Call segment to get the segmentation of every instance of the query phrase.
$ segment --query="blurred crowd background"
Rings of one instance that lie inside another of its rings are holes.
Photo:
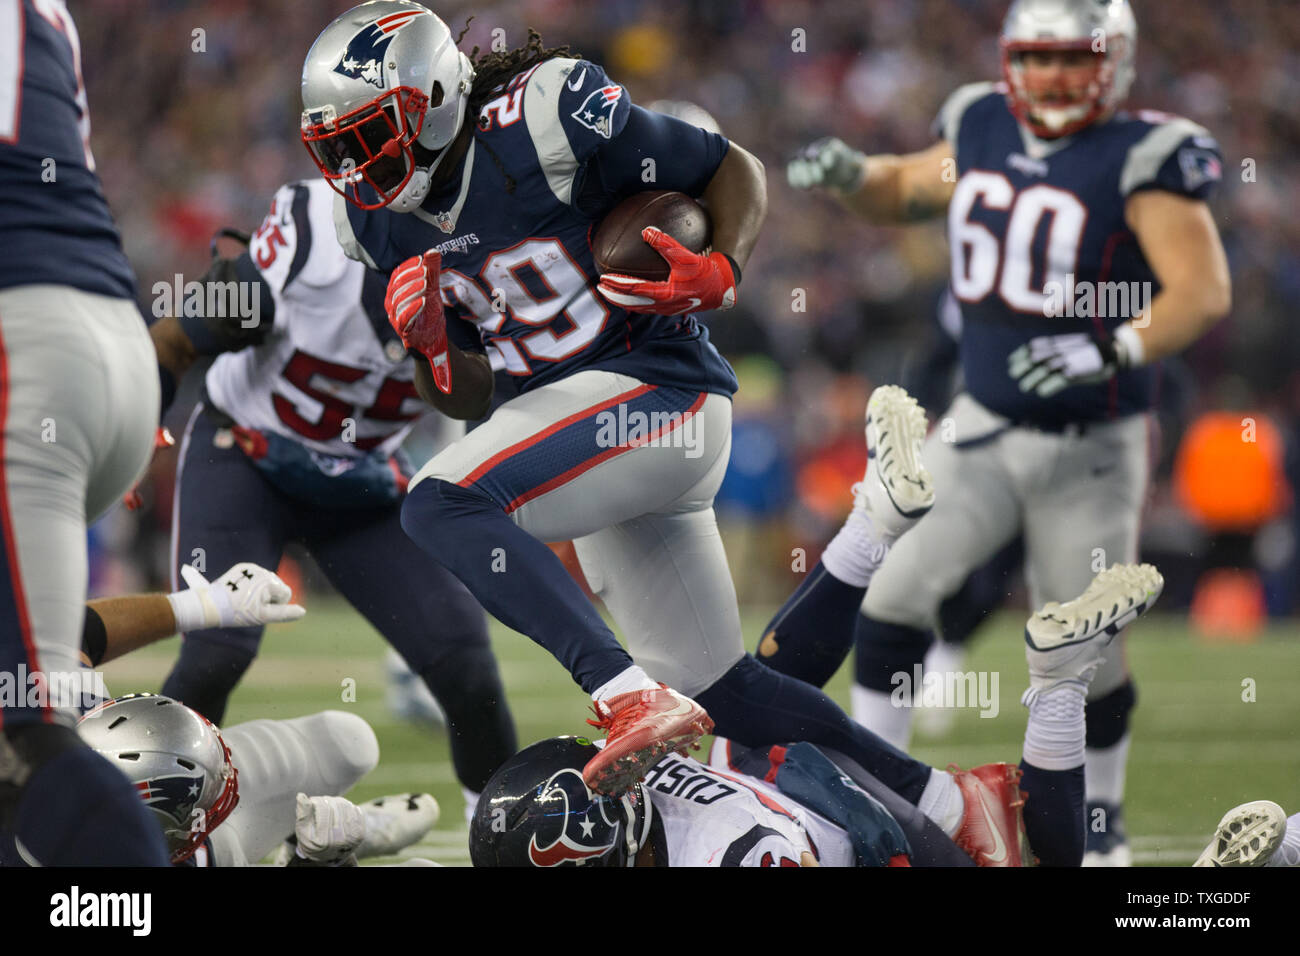
[[[886,230],[856,222],[829,199],[793,192],[784,181],[784,161],[798,146],[832,133],[868,152],[905,152],[930,145],[933,116],[948,93],[962,83],[999,77],[997,35],[1005,0],[628,0],[455,3],[434,6],[456,33],[472,15],[462,48],[522,45],[529,27],[599,63],[642,104],[661,98],[694,101],[768,166],[770,209],[762,241],[747,267],[738,309],[711,319],[712,336],[740,373],[732,467],[718,504],[742,600],[770,604],[787,594],[804,548],[808,568],[842,517],[863,466],[862,412],[874,384],[902,381],[941,416],[951,388],[940,316],[948,262],[941,224]],[[1134,0],[1140,31],[1132,106],[1179,113],[1207,126],[1223,146],[1225,181],[1212,205],[1233,267],[1233,315],[1162,375],[1158,462],[1144,534],[1144,557],[1162,563],[1170,603],[1202,601],[1203,620],[1229,628],[1262,612],[1288,614],[1296,607],[1296,519],[1289,490],[1300,481],[1300,337],[1288,329],[1300,306],[1300,8],[1288,0]],[[346,0],[96,0],[71,5],[80,30],[98,169],[138,276],[146,314],[152,283],[204,272],[210,234],[219,226],[256,227],[280,183],[317,173],[298,140],[300,64],[319,29],[351,4]],[[166,582],[172,453],[159,456],[143,511],[117,511],[95,529],[95,589],[114,592]],[[1197,590],[1207,568],[1237,569],[1210,598]],[[183,399],[168,420],[178,435],[188,410]]]

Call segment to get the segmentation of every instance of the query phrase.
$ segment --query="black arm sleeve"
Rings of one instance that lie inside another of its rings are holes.
[[[98,666],[102,661],[106,651],[107,633],[103,620],[93,608],[87,605],[83,627],[81,647],[93,666]]]
[[[594,219],[599,218],[622,198],[637,192],[660,189],[682,192],[694,197],[701,195],[718,169],[730,146],[726,138],[672,117],[632,105],[626,124],[617,136],[601,147],[577,174],[573,191],[575,209]]]

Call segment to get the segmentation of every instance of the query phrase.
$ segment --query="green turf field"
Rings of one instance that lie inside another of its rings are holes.
[[[1137,863],[1185,865],[1196,856],[1224,809],[1248,799],[1272,799],[1294,813],[1300,804],[1300,627],[1275,628],[1255,644],[1212,644],[1191,636],[1182,617],[1158,614],[1131,629],[1129,649],[1131,665],[1138,676],[1140,697],[1129,769],[1128,826]],[[412,790],[431,791],[442,805],[443,818],[429,839],[406,852],[450,865],[468,864],[462,801],[443,734],[394,721],[386,707],[381,662],[385,644],[348,606],[332,600],[314,600],[304,621],[270,628],[261,655],[234,696],[226,724],[258,717],[287,718],[329,708],[352,710],[368,720],[381,740],[381,765],[350,794],[354,800]],[[932,764],[969,766],[997,760],[1018,761],[1026,713],[1017,701],[1026,684],[1020,614],[995,616],[979,636],[965,668],[999,674],[999,714],[983,719],[974,708],[957,712],[954,730],[944,741],[917,736],[912,752]],[[522,745],[557,733],[581,733],[589,703],[556,662],[528,640],[495,626],[493,636]],[[112,692],[157,691],[177,649],[174,639],[108,665],[104,670]],[[759,635],[771,609],[751,609],[744,617],[747,635]],[[848,704],[848,668],[844,668],[828,688],[838,702]],[[1243,702],[1245,680],[1253,681],[1254,702]],[[355,702],[343,699],[347,680],[355,681]]]

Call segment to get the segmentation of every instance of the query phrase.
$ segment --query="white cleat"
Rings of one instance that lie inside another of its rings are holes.
[[[1030,693],[1041,692],[1064,682],[1088,683],[1102,662],[1104,649],[1121,630],[1154,605],[1163,588],[1163,578],[1155,567],[1149,564],[1133,565],[1117,564],[1097,575],[1079,598],[1062,604],[1050,602],[1030,617],[1025,629],[1026,651],[1030,674]]]
[[[925,411],[902,387],[891,385],[875,388],[869,399],[866,412],[866,439],[868,454],[868,466],[863,481],[854,485],[855,507],[864,510],[880,533],[895,538],[911,528],[934,504],[935,497],[931,477],[921,461],[921,451],[926,433]]]
[[[359,806],[365,816],[365,838],[356,851],[358,858],[377,856],[390,856],[421,839],[437,822],[440,816],[440,808],[433,795],[412,793],[378,798]]]
[[[1283,841],[1287,828],[1287,817],[1282,807],[1270,801],[1255,801],[1240,805],[1227,812],[1220,821],[1212,840],[1192,866],[1199,867],[1256,867],[1265,865]]]

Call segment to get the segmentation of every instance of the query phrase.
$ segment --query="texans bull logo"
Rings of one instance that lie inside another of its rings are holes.
[[[397,32],[419,16],[425,15],[429,11],[404,11],[380,18],[357,32],[349,41],[339,63],[335,66],[334,71],[350,78],[359,78],[381,89],[384,87],[384,58],[388,47]]]
[[[586,787],[579,770],[567,768],[559,771],[538,787],[539,796],[536,801],[540,818],[528,848],[529,861],[537,867],[549,867],[567,864],[580,865],[594,861],[615,848],[618,838],[617,822],[609,817],[610,803]]]

